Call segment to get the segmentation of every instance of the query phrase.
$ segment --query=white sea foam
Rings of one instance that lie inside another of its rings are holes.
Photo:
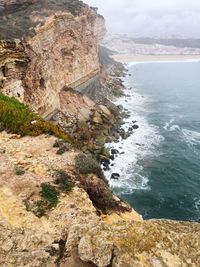
[[[184,129],[182,130],[183,136],[188,143],[194,145],[200,143],[200,132],[198,132],[186,129]]]
[[[195,197],[194,200],[194,205],[196,210],[198,214],[198,218],[196,219],[200,220],[200,197],[198,198],[199,197]]]
[[[128,109],[130,113],[130,117],[126,119],[123,128],[127,130],[132,124],[133,121],[137,121],[139,127],[129,138],[125,139],[120,139],[118,143],[111,143],[107,145],[107,147],[116,149],[120,152],[115,159],[112,167],[111,165],[111,170],[105,172],[105,174],[108,179],[111,186],[122,193],[131,193],[133,190],[138,189],[149,190],[148,181],[148,177],[141,174],[143,169],[141,162],[141,160],[144,164],[144,161],[150,160],[151,156],[156,156],[157,150],[156,148],[164,138],[159,135],[157,127],[153,125],[150,125],[142,114],[146,111],[148,104],[149,99],[137,93],[135,89],[127,89],[125,93],[129,95],[129,97],[123,97],[119,99],[116,103],[118,105],[123,105],[124,108]],[[111,180],[110,178],[112,173],[119,173],[120,175],[119,180]],[[130,87],[129,80],[132,78],[127,78],[125,81],[126,88]]]
[[[169,122],[167,122],[163,128],[166,130],[169,130],[171,126],[174,121],[173,117]]]
[[[127,61],[126,66],[129,68],[135,65],[142,64],[153,64],[168,63],[182,63],[186,62],[189,63],[200,62],[200,59],[186,59],[182,60],[184,59],[177,60],[179,59],[175,60],[170,60],[170,59],[168,60],[158,60],[150,61],[152,60],[140,61],[134,61],[128,62]]]

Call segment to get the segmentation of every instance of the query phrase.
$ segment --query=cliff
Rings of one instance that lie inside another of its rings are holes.
[[[175,222],[164,220],[143,221],[141,216],[126,203],[113,195],[102,172],[100,164],[88,152],[95,154],[108,168],[109,154],[103,145],[106,138],[111,139],[112,131],[116,134],[114,141],[120,136],[116,122],[120,123],[119,109],[106,98],[116,97],[123,94],[123,85],[120,79],[115,77],[122,74],[123,66],[115,63],[108,58],[109,50],[97,47],[105,32],[104,19],[92,8],[77,0],[0,0],[0,91],[21,101],[48,120],[58,124],[72,137],[64,141],[49,135],[41,135],[34,137],[11,134],[0,132],[0,266],[11,267],[21,266],[32,267],[130,267],[160,267],[199,266],[200,225],[196,223]],[[5,129],[12,132],[6,123],[5,116],[14,122],[19,118],[27,129],[27,109],[15,100],[6,98],[6,108],[1,114],[1,108],[4,101],[0,101],[0,120],[4,118]],[[29,117],[28,126],[33,130],[35,136],[39,127],[39,133],[42,132],[39,117],[33,116]]]
[[[62,109],[61,104],[61,99],[65,93],[65,88],[75,88],[89,80],[99,73],[98,43],[105,34],[105,27],[103,17],[97,14],[95,10],[90,8],[79,1],[43,1],[3,1],[2,5],[5,9],[1,12],[0,19],[0,25],[4,25],[4,29],[0,30],[0,37],[3,41],[0,42],[0,67],[1,91],[9,95],[16,97],[30,106],[37,112],[44,116],[46,116],[58,109]],[[5,31],[5,25],[7,26]]]

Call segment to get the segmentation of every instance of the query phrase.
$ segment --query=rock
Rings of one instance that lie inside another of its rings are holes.
[[[109,179],[115,180],[119,180],[120,176],[118,173],[112,173],[111,178]]]
[[[103,165],[103,170],[105,171],[109,171],[110,170],[109,163],[110,162],[104,162]]]
[[[98,114],[97,110],[94,114],[93,118],[92,119],[93,122],[97,124],[102,124],[103,122],[102,118],[100,114],[99,112]]]
[[[101,150],[101,155],[102,155],[107,158],[109,158],[110,154],[109,149],[104,146]]]
[[[114,155],[111,155],[109,158],[112,160],[116,159],[115,158]]]
[[[108,143],[109,143],[113,142],[114,138],[110,136],[106,137],[106,138],[105,142]]]
[[[111,116],[111,112],[110,111],[107,107],[103,105],[99,105],[99,107],[104,114],[105,115],[109,117]]]
[[[114,213],[104,218],[104,223],[100,222],[95,224],[81,225],[74,227],[73,231],[70,231],[66,247],[68,247],[73,240],[74,247],[78,248],[78,254],[82,261],[93,264],[99,267],[105,267],[109,266],[114,267],[167,267],[193,266],[195,267],[199,266],[199,259],[198,255],[200,243],[200,224],[196,223],[182,222],[178,222],[167,220],[157,220],[143,221],[134,211],[129,213],[124,213],[124,217]]]
[[[123,109],[123,105],[119,105],[117,106],[122,112]]]
[[[133,129],[135,130],[139,128],[139,126],[137,125],[133,125],[132,128]]]
[[[102,163],[110,164],[110,159],[106,157],[103,155],[99,155],[99,158]]]
[[[83,262],[93,262],[96,266],[100,267],[104,267],[108,266],[111,262],[113,246],[112,242],[106,242],[103,246],[103,241],[105,237],[104,235],[98,236],[95,237],[95,240],[89,235],[82,238],[81,239],[78,246],[78,251],[80,258]],[[93,246],[93,245],[95,241],[96,246]]]
[[[111,154],[114,155],[119,154],[119,151],[116,149],[111,149]]]

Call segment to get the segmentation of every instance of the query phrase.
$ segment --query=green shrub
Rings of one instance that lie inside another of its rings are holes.
[[[58,186],[58,187],[61,191],[68,192],[72,190],[74,186],[74,185],[71,181],[70,176],[63,170],[57,170],[56,173],[56,180],[54,181]]]
[[[100,177],[104,177],[101,167],[100,163],[94,158],[89,154],[79,154],[75,159],[75,164],[78,171],[82,174],[88,174],[92,173],[95,174]]]
[[[24,175],[25,174],[25,170],[24,169],[20,167],[16,167],[15,170],[15,174],[18,175]]]
[[[40,194],[42,198],[43,197],[48,203],[47,202],[47,207],[50,208],[55,207],[57,205],[58,201],[59,192],[57,191],[55,187],[47,183],[42,183],[41,186],[41,190]]]
[[[4,95],[0,92],[0,131],[6,130],[9,133],[14,133],[23,136],[29,135],[30,136],[37,136],[41,134],[48,134],[56,136],[65,140],[66,141],[72,141],[59,127],[55,125],[45,121],[37,115],[30,111],[28,107],[21,103],[13,97],[9,97]]]

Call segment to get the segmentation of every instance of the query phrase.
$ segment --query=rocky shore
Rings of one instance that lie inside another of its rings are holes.
[[[57,1],[35,0],[6,1],[2,0],[0,4],[0,25],[6,25],[6,30],[0,26],[0,181],[0,265],[7,267],[51,267],[55,266],[66,267],[122,267],[167,266],[171,267],[199,265],[200,225],[196,223],[175,222],[164,220],[143,221],[142,217],[127,203],[113,195],[101,167],[106,170],[119,151],[113,149],[109,151],[104,145],[108,142],[116,141],[120,138],[128,138],[138,126],[135,121],[126,132],[122,127],[123,119],[127,114],[123,107],[114,105],[112,101],[124,94],[124,87],[121,77],[126,74],[124,67],[109,57],[111,52],[99,45],[106,31],[103,17],[96,10],[77,0],[62,0]],[[117,180],[120,176],[114,172],[111,177]],[[20,136],[17,121],[24,122],[20,127]]]

